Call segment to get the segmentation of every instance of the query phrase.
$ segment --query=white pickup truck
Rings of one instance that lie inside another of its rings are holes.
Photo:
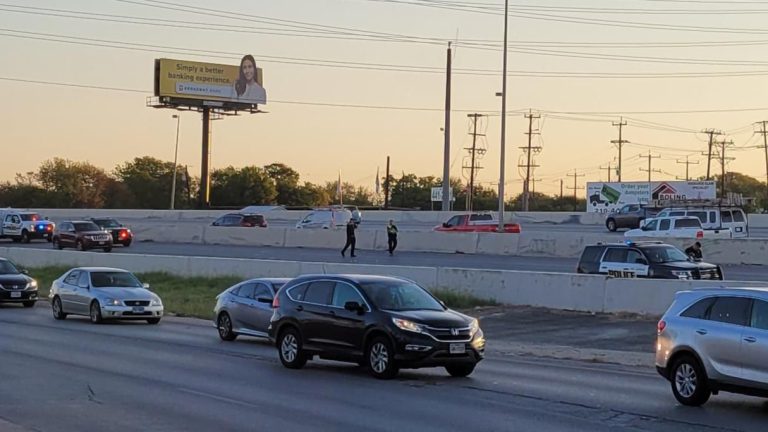
[[[28,243],[33,239],[44,239],[50,242],[55,228],[55,224],[41,217],[38,213],[29,211],[21,211],[9,209],[0,209],[0,239],[9,238],[16,242]]]
[[[641,238],[680,238],[691,239],[732,238],[732,233],[730,228],[708,230],[703,228],[698,217],[689,216],[685,217],[661,217],[646,219],[645,223],[638,229],[633,229],[625,232],[624,237],[628,239]]]

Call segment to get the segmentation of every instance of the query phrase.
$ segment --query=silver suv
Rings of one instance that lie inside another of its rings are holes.
[[[670,382],[674,396],[682,405],[697,406],[704,404],[712,394],[722,391],[764,397],[768,397],[768,317],[768,288],[714,288],[678,292],[673,303],[658,323],[656,365],[658,372]]]

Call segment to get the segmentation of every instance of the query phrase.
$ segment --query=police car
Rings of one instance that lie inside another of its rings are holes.
[[[582,253],[577,268],[577,273],[590,274],[603,274],[615,277],[626,278],[647,278],[693,280],[724,280],[724,274],[720,266],[702,262],[694,262],[682,251],[676,247],[659,241],[638,242],[628,241],[624,243],[600,243],[586,247]]]
[[[16,242],[28,243],[33,239],[44,239],[50,242],[55,228],[55,224],[45,218],[41,217],[38,213],[30,211],[19,211],[11,209],[0,209],[0,239],[5,238],[9,238]]]

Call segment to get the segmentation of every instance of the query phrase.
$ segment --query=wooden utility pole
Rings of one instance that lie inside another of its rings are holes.
[[[662,157],[659,155],[653,156],[649,150],[649,152],[647,156],[643,155],[639,155],[640,158],[648,158],[648,168],[646,169],[640,168],[640,171],[647,172],[648,172],[648,182],[650,183],[652,180],[652,173],[661,173],[662,171],[658,169],[654,170],[652,168],[652,159],[659,159]]]
[[[726,199],[726,166],[727,162],[736,159],[732,157],[726,157],[726,149],[735,143],[731,140],[728,141],[724,140],[712,144],[718,146],[718,158],[721,165],[721,177],[720,181],[721,185],[720,192],[721,190],[721,199]]]
[[[603,170],[607,170],[608,178],[607,182],[611,182],[611,171],[617,167],[611,167],[611,162],[609,162],[607,167],[604,167],[600,166],[599,169]]]
[[[451,108],[451,80],[452,68],[451,61],[452,57],[451,42],[449,42],[447,52],[446,78],[445,103],[445,115],[444,138],[443,172],[442,187],[443,191],[441,211],[450,211],[450,130]]]
[[[618,123],[614,122],[611,124],[615,127],[618,127],[619,131],[618,140],[612,140],[611,143],[616,144],[618,148],[618,181],[621,182],[622,180],[622,149],[624,144],[629,143],[629,141],[623,139],[622,135],[623,127],[627,125],[627,122],[623,120],[623,116]]]
[[[523,188],[523,200],[522,211],[529,211],[530,189],[531,173],[531,168],[537,167],[537,165],[532,165],[532,153],[538,153],[542,150],[540,146],[532,146],[532,136],[539,133],[533,131],[533,119],[540,119],[540,115],[533,115],[531,111],[524,116],[529,120],[529,126],[527,134],[528,136],[528,143],[527,147],[520,147],[526,154],[527,160],[525,165],[518,165],[518,167],[524,167],[526,171]]]
[[[472,121],[473,132],[469,133],[472,135],[472,148],[465,148],[470,154],[470,167],[463,166],[464,169],[469,169],[470,172],[469,177],[469,183],[467,191],[467,197],[465,206],[467,211],[472,211],[473,207],[475,176],[476,171],[482,168],[477,165],[476,161],[476,157],[479,153],[481,157],[485,152],[485,148],[477,149],[477,136],[486,136],[483,134],[478,134],[477,130],[478,124],[478,120],[485,115],[475,113],[473,114],[468,114],[468,116]]]
[[[580,174],[575,170],[573,174],[568,174],[569,177],[573,177],[574,186],[573,187],[569,187],[569,189],[573,190],[573,196],[574,200],[577,200],[577,191],[581,189],[584,189],[584,187],[579,187],[577,183],[579,177],[585,177],[585,174]]]
[[[701,131],[709,136],[708,143],[708,152],[702,154],[707,156],[707,172],[706,176],[707,180],[711,180],[711,167],[712,153],[714,141],[714,136],[722,135],[722,132],[717,130],[711,129],[706,129],[708,130]]]
[[[757,122],[761,125],[761,130],[757,132],[763,136],[763,145],[765,153],[766,175],[766,191],[765,199],[763,203],[763,208],[768,208],[768,129],[766,126],[768,123],[768,121]]]
[[[676,163],[681,164],[685,164],[686,168],[685,169],[685,179],[686,181],[690,181],[689,170],[689,166],[691,165],[695,165],[699,164],[699,161],[689,161],[689,156],[686,156],[686,157],[685,161],[676,160]]]

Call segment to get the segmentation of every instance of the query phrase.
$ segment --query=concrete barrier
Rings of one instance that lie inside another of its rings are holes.
[[[229,227],[222,227],[206,226],[203,234],[202,243],[207,244],[242,245],[243,246],[266,246],[283,247],[286,242],[286,229],[273,229]]]
[[[135,241],[147,241],[202,244],[203,241],[205,225],[189,224],[178,224],[165,222],[161,223],[157,223],[137,224],[132,226],[131,229],[135,237]]]
[[[749,228],[768,228],[768,214],[749,214],[748,218]]]
[[[398,237],[398,250],[405,251],[437,252],[452,253],[462,253],[473,254],[477,252],[478,237],[478,233],[451,233],[426,231],[402,231]],[[376,249],[386,249],[387,245],[387,236],[383,234],[377,237]]]

